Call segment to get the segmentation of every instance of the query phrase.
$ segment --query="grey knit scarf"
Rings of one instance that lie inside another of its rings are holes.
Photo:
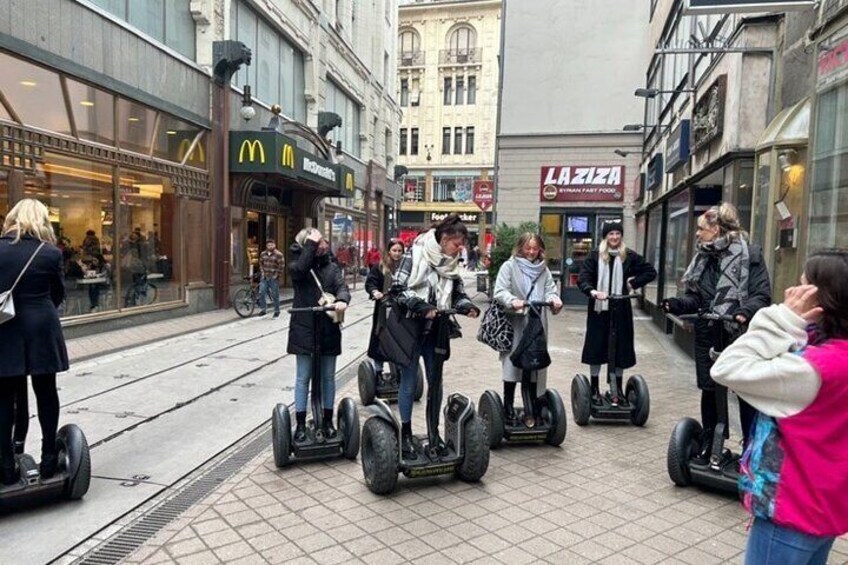
[[[748,291],[750,260],[749,247],[743,238],[730,239],[724,236],[708,243],[699,243],[698,251],[684,274],[682,281],[687,288],[696,290],[703,271],[710,256],[717,256],[719,260],[719,277],[717,282],[715,296],[710,306],[712,312],[722,315],[729,315],[739,306],[744,304],[748,297]]]

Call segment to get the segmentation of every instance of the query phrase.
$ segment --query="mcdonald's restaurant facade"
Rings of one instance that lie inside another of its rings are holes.
[[[320,149],[302,138],[295,138],[270,128],[257,131],[230,131],[229,136],[230,205],[231,227],[230,242],[231,286],[238,285],[258,268],[258,257],[268,240],[274,240],[278,248],[286,254],[287,264],[291,259],[289,249],[295,234],[309,222],[315,226],[321,216],[323,200],[343,201],[355,197],[357,176],[353,168],[329,161]],[[282,281],[285,287],[291,284],[287,278]],[[327,235],[332,239],[332,233],[328,230]]]

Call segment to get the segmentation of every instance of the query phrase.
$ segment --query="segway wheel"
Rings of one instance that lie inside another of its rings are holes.
[[[692,483],[689,462],[699,448],[699,439],[702,433],[702,427],[697,421],[691,418],[684,418],[675,425],[668,445],[667,456],[667,468],[669,476],[676,486],[688,486]]]
[[[87,492],[90,486],[91,470],[91,464],[89,448],[85,435],[79,427],[73,424],[67,424],[58,430],[56,443],[60,462],[64,461],[66,465],[67,478],[64,487],[64,494],[66,498],[73,500],[81,499]]]
[[[490,451],[483,422],[479,415],[475,414],[466,422],[463,432],[463,442],[464,452],[462,462],[456,469],[456,474],[458,478],[466,482],[477,482],[484,476],[488,468]]]
[[[499,447],[504,435],[504,426],[503,407],[502,402],[498,393],[492,390],[486,390],[480,398],[479,403],[479,415],[483,422],[484,428],[487,438],[487,442],[490,449],[495,449]]]
[[[342,451],[344,457],[351,460],[355,459],[359,453],[360,443],[360,433],[358,411],[353,399],[348,397],[343,398],[339,406],[337,418],[337,426],[343,442]]]
[[[373,404],[376,394],[376,388],[377,370],[373,360],[367,358],[359,364],[358,371],[358,384],[360,399],[363,405],[366,406]]]
[[[551,422],[551,427],[545,442],[552,446],[558,446],[562,444],[565,439],[567,430],[567,417],[562,399],[558,391],[551,389],[547,389],[545,394],[546,406]]]
[[[648,419],[650,411],[650,397],[648,387],[644,378],[640,375],[634,375],[629,378],[627,382],[625,391],[626,397],[631,406],[631,413],[630,418],[633,425],[640,426],[644,426]]]
[[[419,402],[423,395],[424,391],[424,378],[425,380],[424,370],[420,363],[419,364],[417,374],[416,388],[414,400]]]
[[[573,378],[571,386],[571,397],[573,417],[575,422],[578,426],[584,426],[588,424],[591,416],[591,389],[589,381],[586,376],[582,374],[578,374]]]
[[[379,417],[371,417],[365,423],[362,430],[362,446],[361,461],[366,484],[370,491],[379,495],[389,494],[394,490],[398,479],[398,462],[399,458],[398,433],[391,424]]]
[[[290,413],[287,405],[280,403],[274,407],[272,414],[272,438],[274,459],[276,467],[281,468],[288,466],[291,462],[291,442],[292,434]]]

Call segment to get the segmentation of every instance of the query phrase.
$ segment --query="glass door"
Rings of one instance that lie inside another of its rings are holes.
[[[578,279],[580,270],[584,260],[586,260],[594,245],[593,228],[595,228],[595,215],[582,214],[566,214],[565,219],[563,277],[563,286],[561,294],[564,302],[571,304],[588,304],[588,298],[578,289]]]

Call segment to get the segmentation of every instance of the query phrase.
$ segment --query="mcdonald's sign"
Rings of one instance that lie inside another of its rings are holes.
[[[234,172],[251,172],[278,173],[288,176],[295,176],[292,168],[283,166],[287,153],[284,147],[294,147],[294,141],[275,132],[257,131],[259,132],[240,131],[230,133],[230,170]],[[293,161],[293,153],[289,159]]]
[[[255,140],[245,139],[241,144],[239,149],[238,162],[241,163],[245,163],[245,156],[249,162],[254,162],[258,156],[261,164],[264,164],[266,160],[264,147],[261,140]]]
[[[340,174],[338,175],[339,181],[339,189],[343,196],[353,196],[355,191],[355,175],[354,170],[343,165],[338,165]]]
[[[188,157],[185,164],[205,164],[206,160],[205,150],[202,142],[199,141],[195,149]],[[185,138],[180,141],[178,148],[177,157],[179,162],[182,163],[191,147],[193,139]]]
[[[281,165],[288,168],[293,170],[295,167],[295,163],[294,148],[291,144],[285,143],[281,152]]]

